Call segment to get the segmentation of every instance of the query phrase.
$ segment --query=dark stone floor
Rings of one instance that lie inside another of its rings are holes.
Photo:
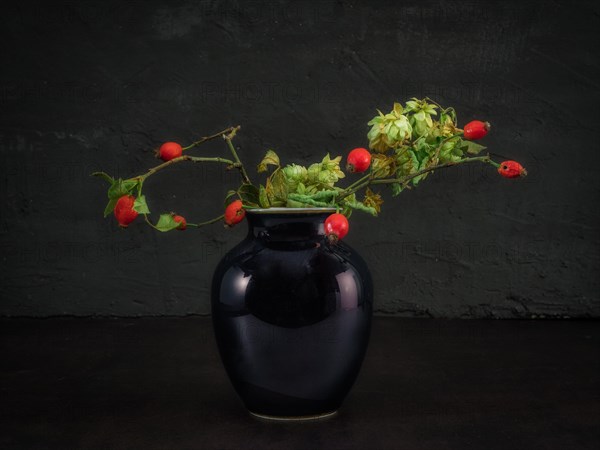
[[[233,391],[218,358],[209,318],[103,319],[0,319],[1,353],[0,390],[0,447],[4,449],[313,449],[548,449],[600,449],[600,321],[458,321],[375,318],[371,344],[360,377],[337,416],[320,422],[302,423],[272,423],[249,417]]]

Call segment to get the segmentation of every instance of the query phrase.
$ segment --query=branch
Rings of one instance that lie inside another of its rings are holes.
[[[217,217],[207,221],[199,223],[191,223],[187,222],[186,225],[189,227],[199,228],[203,226],[215,223],[220,221],[224,219],[224,214]],[[154,225],[149,219],[147,214],[143,214],[146,223],[154,229],[159,231],[163,231],[165,230],[161,230]]]
[[[217,217],[208,221],[203,222],[199,223],[187,223],[187,226],[195,227],[197,228],[214,223],[218,222],[224,219],[224,214]]]
[[[413,174],[408,175],[402,178],[373,180],[371,184],[388,184],[399,183],[405,185],[410,181],[415,178],[429,172],[436,170],[450,167],[470,162],[481,162],[495,164],[490,158],[488,154],[486,156],[466,158],[460,160],[456,162],[450,162],[434,166],[428,167],[417,172]]]
[[[228,159],[217,157],[195,157],[184,155],[161,164],[155,167],[150,169],[143,175],[136,177],[131,178],[136,179],[143,181],[151,175],[167,167],[172,165],[183,161],[202,162],[213,162],[227,164],[232,167],[236,167],[238,165],[233,161]]]
[[[489,163],[495,165],[496,163],[492,161],[488,154],[487,156],[475,157],[461,159],[460,161],[454,162],[450,162],[428,167],[414,173],[401,178],[379,179],[370,179],[358,185],[351,189],[348,189],[337,197],[337,201],[351,195],[359,190],[372,184],[389,184],[398,183],[406,186],[411,180],[429,172],[470,162],[480,162]]]
[[[188,150],[207,141],[211,140],[220,136],[226,135],[227,133],[231,133],[235,128],[239,129],[239,125],[238,127],[229,127],[219,132],[212,135],[206,137],[202,137],[202,138],[185,147],[182,149],[183,151]]]
[[[233,128],[229,134],[223,135],[223,137],[227,144],[233,156],[235,161],[235,165],[239,170],[243,180],[244,184],[252,184],[244,167],[242,163],[232,142],[232,140],[236,133],[240,128],[240,126],[236,126],[238,127]]]

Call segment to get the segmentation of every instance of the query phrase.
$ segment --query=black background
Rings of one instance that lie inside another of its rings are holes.
[[[518,159],[531,173],[525,180],[506,181],[488,167],[468,166],[437,173],[415,190],[387,200],[380,218],[354,215],[348,240],[369,262],[376,285],[376,312],[404,316],[459,317],[588,317],[600,315],[598,295],[598,109],[600,72],[597,53],[599,14],[594,2],[528,1],[469,2],[465,1],[365,2],[194,1],[146,2],[11,3],[1,13],[0,128],[0,314],[10,316],[92,315],[177,315],[209,313],[209,283],[216,263],[245,233],[244,225],[230,231],[219,226],[160,235],[139,221],[123,232],[112,218],[101,219],[106,200],[106,184],[88,175],[97,169],[128,178],[156,164],[152,151],[166,139],[187,143],[233,124],[243,126],[237,144],[245,164],[253,168],[267,148],[275,148],[285,162],[308,163],[366,144],[367,121],[380,109],[390,109],[393,102],[426,95],[457,109],[461,124],[476,118],[489,120],[495,126],[485,142],[498,159]],[[152,178],[145,187],[153,212],[175,210],[194,222],[220,215],[224,193],[238,181],[234,173],[223,174],[219,166],[181,165]],[[223,142],[213,142],[196,150],[195,154],[226,155]]]

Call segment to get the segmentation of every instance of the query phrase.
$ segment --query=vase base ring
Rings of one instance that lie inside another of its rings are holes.
[[[257,413],[249,411],[250,415],[260,419],[272,421],[310,421],[326,419],[334,416],[337,414],[337,410],[318,414],[301,416],[276,416]]]

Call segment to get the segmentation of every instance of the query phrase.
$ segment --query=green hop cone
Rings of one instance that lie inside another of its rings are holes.
[[[286,178],[287,183],[289,191],[293,192],[297,191],[299,184],[304,184],[308,179],[308,170],[304,167],[296,164],[292,164],[284,167],[283,172]]]
[[[428,135],[430,131],[433,127],[433,121],[430,115],[425,113],[423,110],[413,115],[413,124],[414,122],[413,130],[417,136],[424,136]]]
[[[323,159],[321,163],[312,164],[307,171],[308,184],[317,184],[332,187],[340,179],[346,176],[340,168],[341,156],[339,156],[333,159],[332,160],[328,153]]]
[[[386,114],[378,111],[378,116],[374,117],[368,124],[371,128],[367,136],[369,140],[369,147],[373,150],[377,152],[383,153],[392,148],[396,148],[406,141],[411,139],[412,135],[412,127],[407,117],[403,114],[403,110],[401,104],[395,103],[394,108],[390,113]]]
[[[413,131],[412,127],[407,117],[401,114],[398,118],[395,118],[389,127],[388,136],[388,142],[393,149],[403,142],[410,139]]]
[[[330,157],[328,153],[323,159],[321,165],[322,163],[323,170],[329,171],[333,173],[337,176],[337,180],[345,177],[345,175],[340,168],[340,163],[342,159],[342,155],[332,159]]]
[[[319,172],[318,177],[318,182],[325,185],[332,186],[334,185],[338,178],[337,178],[336,174],[330,171],[326,170],[323,170]]]
[[[310,165],[308,169],[307,170],[307,180],[309,185],[317,184],[319,179],[319,174],[321,171],[321,164],[319,163],[315,163],[311,165]]]
[[[407,102],[406,105],[405,112],[410,113],[410,122],[413,128],[415,135],[419,136],[426,136],[433,132],[437,128],[434,123],[432,116],[437,115],[436,106],[428,103],[424,100],[420,100],[413,98],[412,100]]]

